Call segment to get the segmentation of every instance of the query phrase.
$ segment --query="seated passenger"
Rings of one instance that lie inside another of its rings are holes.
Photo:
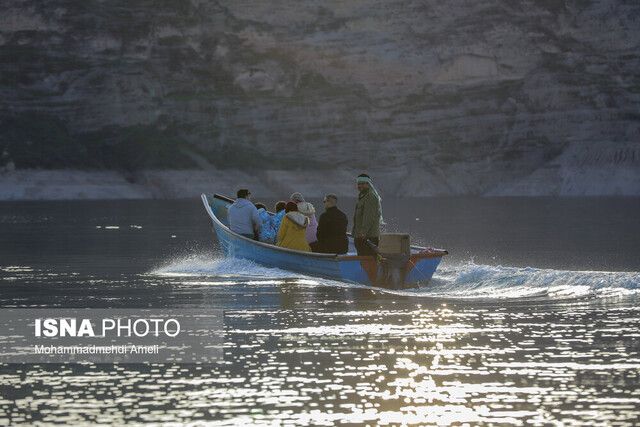
[[[309,218],[298,212],[297,204],[294,202],[287,202],[285,210],[285,214],[278,232],[277,239],[277,246],[302,251],[311,252],[311,249],[306,239],[305,231],[309,223]]]
[[[276,212],[272,218],[272,226],[275,232],[275,236],[274,243],[277,243],[277,235],[283,218],[285,214],[286,201],[278,201],[274,207]]]
[[[311,210],[310,214],[307,206],[303,213],[300,209],[300,203],[307,203],[301,193],[296,192],[291,195],[290,200],[296,202],[299,206],[299,210],[305,215],[309,216],[309,226],[307,227],[306,236],[308,243],[311,243],[317,240],[316,234],[318,225],[318,222],[315,216],[315,209],[312,204],[309,203]]]
[[[325,212],[321,214],[317,231],[317,241],[311,244],[313,252],[326,253],[344,254],[348,252],[348,245],[347,231],[348,219],[345,213],[337,208],[337,197],[333,194],[327,194],[323,200]]]
[[[266,205],[260,203],[256,203],[255,206],[262,221],[262,225],[257,232],[258,240],[262,242],[273,244],[276,234],[276,232],[273,227],[273,216],[266,211]]]
[[[250,198],[251,194],[248,189],[239,189],[237,192],[237,199],[227,210],[228,216],[229,228],[233,231],[247,238],[255,239],[255,235],[262,225],[262,221],[259,216],[256,207],[251,203]]]

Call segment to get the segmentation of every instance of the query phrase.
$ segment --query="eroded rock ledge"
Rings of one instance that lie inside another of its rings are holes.
[[[355,177],[360,171],[352,170],[330,171],[276,170],[251,172],[235,170],[201,171],[176,170],[172,171],[142,171],[132,175],[112,171],[44,170],[18,170],[0,173],[0,201],[17,200],[145,199],[156,198],[164,199],[197,197],[202,193],[218,193],[233,196],[239,187],[250,187],[254,193],[264,197],[283,198],[298,190],[311,197],[321,197],[329,192],[342,196],[355,196]],[[476,184],[471,181],[473,174],[467,171],[457,171],[458,175],[447,176],[442,171],[429,173],[423,171],[398,169],[372,173],[376,186],[384,197],[421,197],[454,195],[465,196],[640,196],[640,167],[625,164],[611,167],[608,163],[586,169],[556,162],[540,168],[527,177],[499,184],[487,192],[479,193]],[[573,161],[580,162],[579,158],[571,157]]]

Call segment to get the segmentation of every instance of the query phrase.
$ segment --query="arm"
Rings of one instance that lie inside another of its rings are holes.
[[[353,237],[359,237],[357,236],[356,223],[356,213],[354,213],[353,222],[353,224],[351,232]]]
[[[278,240],[278,234],[281,228],[282,221],[284,216],[279,214],[275,214],[272,220],[272,224],[274,236],[274,244],[277,244]]]
[[[277,236],[277,242],[280,243],[284,238],[286,234],[286,229],[287,227],[286,222],[286,218],[282,218],[282,222],[281,222]]]
[[[319,241],[323,239],[323,229],[325,228],[326,222],[326,214],[323,213],[320,217],[317,228],[316,233],[316,237]]]
[[[348,229],[348,225],[349,221],[347,216],[344,213],[340,215],[339,230],[339,231],[342,235],[342,231],[346,235]]]
[[[263,223],[261,219],[257,209],[253,206],[252,215],[252,221],[254,226],[254,230],[257,231],[262,227]]]

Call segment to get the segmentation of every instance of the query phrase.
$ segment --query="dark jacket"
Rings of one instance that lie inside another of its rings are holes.
[[[343,254],[348,252],[348,244],[347,231],[348,219],[345,213],[340,210],[336,207],[329,207],[320,217],[316,235],[318,242],[314,247],[314,252]]]
[[[379,237],[380,233],[380,210],[379,201],[374,192],[370,189],[359,195],[359,199],[356,206],[354,216],[354,224],[352,232],[353,236],[357,238],[362,232],[368,237]]]

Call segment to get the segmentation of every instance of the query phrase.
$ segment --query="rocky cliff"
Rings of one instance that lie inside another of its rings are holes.
[[[249,168],[276,176],[279,171],[326,171],[368,171],[384,180],[383,189],[396,195],[474,194],[516,195],[640,194],[640,3],[631,1],[510,0],[421,0],[234,1],[54,0],[4,0],[0,5],[0,165],[12,162],[19,168],[94,168],[127,171],[135,181],[140,170],[154,168],[216,170]]]

